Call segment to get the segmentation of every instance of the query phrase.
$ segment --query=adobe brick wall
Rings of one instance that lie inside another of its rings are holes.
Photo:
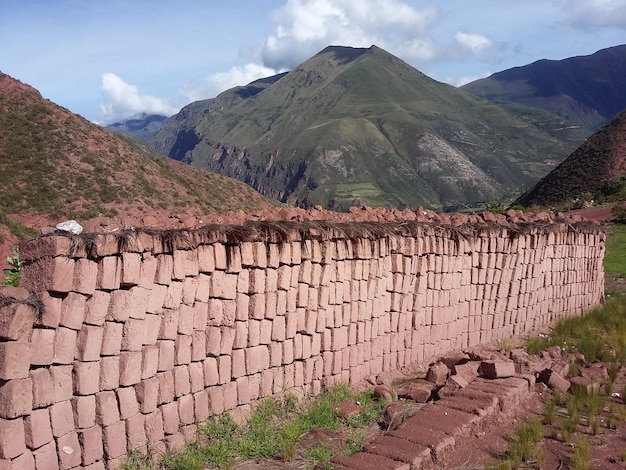
[[[414,222],[342,224],[284,222],[207,228],[186,232],[125,231],[117,234],[51,235],[22,244],[20,248],[25,264],[20,288],[1,291],[0,304],[0,464],[25,469],[74,468],[117,469],[130,449],[177,449],[194,436],[198,424],[225,410],[244,417],[259,399],[290,391],[318,391],[336,382],[357,383],[366,377],[426,360],[435,355],[540,328],[563,316],[579,314],[603,301],[604,282],[602,266],[605,238],[602,227],[582,223],[504,224],[494,223],[457,227]]]

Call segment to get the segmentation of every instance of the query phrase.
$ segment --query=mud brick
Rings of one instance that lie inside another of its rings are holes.
[[[215,253],[213,245],[200,245],[197,249],[199,271],[203,273],[212,273],[215,269]]]
[[[203,423],[207,421],[210,415],[209,400],[208,390],[202,390],[193,394],[194,422]]]
[[[74,429],[75,425],[73,415],[73,409],[70,399],[62,402],[56,403],[49,408],[52,427],[52,432],[55,438],[66,434]]]
[[[223,385],[224,393],[224,405],[226,411],[231,410],[236,408],[238,403],[237,386],[236,382],[230,382]]]
[[[158,370],[159,354],[159,348],[157,345],[145,346],[142,352],[142,369],[141,376],[142,380],[155,376]]]
[[[206,334],[206,352],[208,356],[217,356],[220,354],[221,330],[218,326],[207,327]]]
[[[162,405],[161,410],[163,418],[163,428],[166,435],[178,433],[179,422],[178,403],[174,401]]]
[[[138,286],[134,286],[129,291],[131,295],[129,317],[133,319],[143,320],[146,316],[146,312],[148,311],[149,307],[151,291],[148,289]]]
[[[76,260],[74,269],[73,288],[72,290],[79,293],[87,295],[92,295],[95,291],[97,283],[98,265],[96,262],[83,258]]]
[[[185,279],[186,273],[186,268],[185,266],[188,261],[187,258],[188,250],[173,250],[173,263],[172,278],[177,280],[181,280]]]
[[[205,304],[208,302],[210,295],[210,277],[205,274],[199,274],[196,279],[197,280],[196,284],[195,298],[196,302]]]
[[[55,402],[55,398],[54,381],[49,369],[45,368],[40,368],[32,370],[31,374],[33,389],[33,409],[48,406]],[[72,392],[71,379],[71,366],[68,366],[70,376],[69,391],[70,397]]]
[[[139,404],[139,411],[144,414],[153,412],[157,407],[159,391],[159,380],[155,377],[149,379],[143,380],[135,386],[136,393]]]
[[[140,286],[149,289],[154,284],[155,280],[155,276],[157,268],[157,258],[152,255],[154,254],[147,252],[142,254],[142,259],[140,269],[140,276],[138,284]]]
[[[201,362],[194,362],[188,365],[190,380],[191,388],[191,392],[194,393],[204,388],[203,366]]]
[[[158,409],[153,412],[145,415],[145,431],[148,445],[153,446],[160,442],[164,439],[165,435],[163,427],[163,417],[160,409]]]
[[[260,325],[259,338],[259,343],[263,345],[268,345],[271,343],[272,325],[272,321],[267,319],[259,321]]]
[[[44,445],[37,449],[32,452],[35,462],[35,468],[38,470],[58,470],[58,459],[56,449],[56,443],[53,441]]]
[[[100,390],[113,390],[119,387],[120,371],[120,363],[119,356],[104,356],[100,362],[100,371],[99,386]]]
[[[201,361],[207,356],[206,351],[206,336],[204,331],[194,331],[192,335],[192,348],[191,346],[192,358],[191,356],[192,361]]]
[[[159,335],[159,339],[175,340],[178,333],[178,325],[180,313],[179,310],[164,309],[161,315],[162,320],[161,323],[161,327]]]
[[[71,238],[60,235],[49,235],[26,241],[20,244],[20,257],[24,260],[34,260],[48,256],[56,257],[57,256],[69,256],[74,254],[70,249],[72,240]]]
[[[81,328],[85,316],[86,306],[86,297],[81,294],[70,292],[62,302],[60,325],[71,329],[78,330]]]
[[[145,324],[144,320],[130,318],[124,324],[122,336],[121,347],[121,351],[141,351],[144,341]]]
[[[224,384],[230,381],[232,376],[231,377],[232,367],[232,361],[230,356],[219,356],[217,359],[218,363],[219,379],[219,384]]]
[[[246,375],[246,371],[245,352],[243,349],[238,349],[231,352],[231,376],[235,379]]]
[[[124,351],[120,353],[120,385],[125,386],[136,384],[141,380],[142,366],[142,351]]]
[[[78,436],[82,451],[82,462],[83,466],[90,465],[103,459],[104,454],[102,429],[98,426],[93,426],[89,428],[78,431]]]
[[[217,326],[221,325],[223,321],[224,310],[223,301],[220,299],[216,299],[212,298],[209,299],[207,313],[208,311],[208,317],[207,324],[210,326]]]
[[[141,276],[141,256],[139,253],[125,252],[121,256],[121,275],[120,282],[122,286],[133,286],[139,283]]]
[[[24,379],[17,379],[0,382],[0,417],[9,419],[30,414],[32,410],[33,401],[32,386],[32,378],[26,378]]]
[[[82,460],[81,449],[77,433],[73,431],[57,438],[57,453],[59,458],[60,468],[65,469],[70,469],[79,466]]]
[[[203,372],[205,387],[210,387],[219,383],[219,377],[217,363],[217,359],[210,357],[208,357],[202,362],[203,366]]]
[[[26,451],[25,440],[25,431],[23,418],[8,420],[0,418],[0,458],[7,459],[12,459],[22,454]]]
[[[158,314],[162,312],[164,303],[167,292],[167,286],[157,284],[153,284],[151,288],[150,293],[149,299],[147,307],[147,312],[152,313]]]
[[[143,340],[143,345],[156,345],[161,326],[161,318],[159,315],[151,314],[146,314],[144,319],[143,327],[144,325]]]
[[[174,380],[173,371],[169,370],[167,371],[158,373],[156,377],[159,382],[159,390],[158,401],[159,405],[170,402],[174,400],[175,392]]]
[[[179,409],[178,410],[180,422],[181,424],[186,425],[193,424],[195,416],[194,414],[193,399],[193,395],[190,394],[179,397],[177,401]]]
[[[85,325],[80,329],[76,342],[77,346],[76,359],[83,361],[95,361],[99,359],[102,348],[104,329],[99,326]]]
[[[256,320],[250,320],[248,323],[248,346],[258,346],[260,343],[260,321]]]
[[[118,322],[124,322],[129,319],[130,311],[132,307],[131,302],[132,296],[130,291],[120,290],[116,290],[110,293],[110,300],[106,320],[112,320]]]
[[[122,420],[128,419],[129,417],[133,416],[139,412],[139,405],[137,399],[136,392],[134,387],[123,387],[116,390],[117,395],[119,404],[120,416]]]
[[[173,256],[166,254],[161,254],[156,257],[157,259],[157,264],[155,276],[155,283],[164,285],[168,285],[172,282],[173,268]]]
[[[177,331],[178,334],[191,335],[193,331],[194,321],[194,308],[190,306],[182,304],[184,305],[180,305],[179,316]]]
[[[215,271],[210,278],[211,285],[210,290],[212,296],[218,298],[235,300],[237,292],[237,280],[238,276],[235,274],[228,274],[223,271]]]
[[[250,393],[248,377],[240,377],[235,381],[237,386],[237,390],[238,404],[241,405],[250,404]]]
[[[25,342],[0,342],[0,379],[4,380],[19,379],[23,379],[28,378],[31,361],[31,343]],[[39,330],[33,330],[34,345],[40,343],[40,335],[35,333]],[[49,355],[51,360],[51,353]],[[46,363],[50,364],[51,361]]]
[[[106,321],[104,324],[103,329],[102,345],[100,353],[103,356],[116,355],[120,354],[123,331],[123,324],[110,321]]]
[[[30,291],[41,291],[45,290],[60,293],[66,293],[72,290],[75,261],[63,256],[57,257],[40,259],[35,263],[23,265],[21,277],[20,286]]]
[[[95,424],[96,414],[96,399],[94,394],[89,396],[85,396],[73,397],[71,401],[74,413],[74,418],[75,426],[80,429],[85,428],[89,428]]]
[[[158,371],[164,371],[173,369],[175,361],[175,342],[171,341],[159,340],[157,344],[159,348],[159,360]]]
[[[70,364],[74,361],[76,348],[77,336],[77,331],[68,328],[60,327],[56,331],[54,341],[54,345],[53,362],[56,364]]]
[[[104,449],[108,459],[120,457],[125,454],[127,450],[126,430],[124,421],[118,421],[118,422],[110,425],[103,428],[102,433]]]
[[[100,363],[96,362],[87,362],[75,361],[73,368],[73,377],[74,393],[78,395],[88,395],[97,393],[99,391],[100,375]]]
[[[224,402],[224,390],[222,386],[216,386],[208,388],[210,414],[215,415],[219,414],[225,411]]]
[[[145,431],[145,417],[141,414],[136,414],[126,420],[126,430],[128,445],[128,449],[131,450],[137,449],[147,444],[147,439]]]
[[[116,256],[105,256],[98,262],[97,287],[98,289],[107,290],[114,290],[119,289],[120,285],[121,271],[121,264]]]
[[[263,370],[268,368],[270,363],[269,352],[267,346],[255,346],[257,347],[246,348],[246,365],[248,376],[262,371]]]
[[[62,299],[58,297],[51,296],[49,292],[45,291],[41,293],[41,299],[43,306],[38,316],[34,308],[23,304],[16,304],[14,308],[6,307],[0,309],[0,338],[4,337],[6,332],[11,330],[5,322],[7,318],[4,313],[5,308],[10,308],[8,317],[18,325],[25,325],[29,328],[26,331],[30,332],[31,325],[42,326],[48,328],[54,328],[58,327],[61,315]],[[20,338],[5,338],[8,339],[17,340]],[[20,331],[19,326],[15,331]]]
[[[269,345],[270,355],[270,367],[278,367],[283,364],[283,343],[278,342],[274,342]]]
[[[31,415],[24,418],[25,443],[30,449],[34,449],[46,444],[53,440],[52,430],[50,416],[48,409],[42,409],[38,410],[34,410]]]
[[[185,365],[174,366],[174,384],[175,396],[179,397],[183,395],[191,393],[191,387],[189,375],[189,368]]]
[[[513,361],[493,360],[484,360],[486,361],[481,361],[480,368],[481,375],[488,379],[492,379],[501,378],[511,377],[515,375],[515,364]]]
[[[236,321],[234,325],[234,335],[233,342],[231,346],[231,351],[234,349],[240,349],[244,348],[248,345],[249,323],[248,321]],[[223,354],[228,354],[228,351],[224,351]],[[223,351],[220,349],[220,353]]]
[[[86,302],[85,307],[84,323],[86,324],[99,326],[103,325],[109,308],[110,300],[110,294],[107,292],[96,290]]]
[[[96,394],[96,422],[102,426],[107,426],[115,423],[120,420],[120,416],[117,398],[115,391],[103,391]]]

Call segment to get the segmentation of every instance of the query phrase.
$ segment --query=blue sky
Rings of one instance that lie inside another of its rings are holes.
[[[170,115],[189,102],[215,96],[223,90],[294,67],[328,45],[366,47],[375,44],[398,56],[432,78],[457,85],[509,68],[527,64],[543,58],[557,59],[590,54],[600,49],[626,43],[626,0],[459,0],[433,1],[400,0],[3,0],[0,4],[0,70],[38,89],[43,96],[95,122],[106,124],[144,112]]]

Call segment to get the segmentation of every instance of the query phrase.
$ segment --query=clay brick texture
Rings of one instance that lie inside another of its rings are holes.
[[[178,448],[200,423],[226,410],[245,415],[259,399],[292,391],[319,391],[323,386],[341,381],[355,383],[366,377],[427,360],[436,355],[543,327],[564,316],[580,314],[602,302],[604,289],[603,262],[605,235],[601,226],[568,221],[512,222],[499,219],[486,225],[482,219],[457,226],[419,222],[317,227],[298,222],[248,224],[237,230],[215,227],[183,232],[173,238],[170,232],[131,231],[125,244],[108,234],[89,238],[95,249],[71,249],[67,238],[54,234],[24,243],[21,252],[28,255],[21,297],[0,306],[0,468],[13,468],[28,459],[36,469],[48,469],[51,460],[66,468],[111,468],[130,450]],[[510,375],[510,364],[485,363],[483,367],[497,377]],[[43,300],[43,310],[38,312],[25,301],[33,292]]]

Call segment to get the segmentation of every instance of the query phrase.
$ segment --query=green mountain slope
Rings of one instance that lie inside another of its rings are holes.
[[[115,134],[91,123],[42,97],[38,91],[0,72],[0,219],[19,214],[34,214],[56,218],[88,219],[102,215],[147,214],[157,211],[179,214],[208,214],[240,209],[254,210],[271,206],[270,201],[238,181],[175,162],[158,153],[150,146],[129,137]]]
[[[489,100],[499,102],[512,102],[541,108],[558,115],[576,124],[593,131],[612,120],[620,112],[626,108],[626,44],[601,50],[591,55],[568,58],[563,60],[541,60],[525,66],[510,69],[496,73],[484,79],[477,80],[463,86],[462,89]]]
[[[240,179],[270,197],[304,207],[318,204],[330,208],[341,209],[356,203],[386,207],[424,206],[433,209],[456,208],[510,196],[534,184],[578,145],[584,138],[559,118],[539,110],[518,107],[512,111],[477,98],[470,94],[431,79],[380,48],[373,46],[366,49],[329,47],[288,73],[224,92],[215,99],[193,103],[171,118],[151,141],[156,148],[175,159]]]

